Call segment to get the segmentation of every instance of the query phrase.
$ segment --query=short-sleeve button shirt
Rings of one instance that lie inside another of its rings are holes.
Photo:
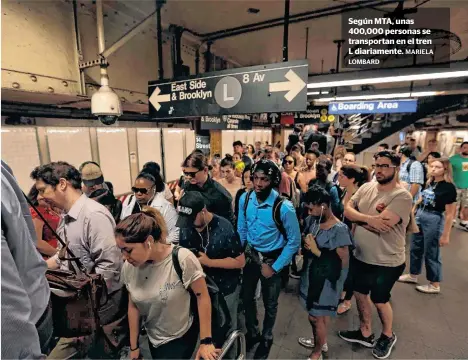
[[[207,227],[200,233],[191,227],[190,229],[184,228],[180,229],[180,245],[186,248],[195,249],[206,254],[211,259],[236,258],[242,254],[243,250],[237,233],[230,222],[224,218],[213,214],[213,218]],[[205,267],[204,270],[206,274],[212,278],[224,296],[232,294],[240,283],[240,269],[225,269]]]

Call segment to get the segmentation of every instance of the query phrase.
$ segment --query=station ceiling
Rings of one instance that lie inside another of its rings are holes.
[[[168,0],[163,8],[162,17],[164,23],[182,26],[199,34],[204,34],[281,17],[284,15],[284,0],[247,1],[239,0]],[[306,28],[309,28],[308,54],[309,66],[309,73],[314,74],[326,73],[335,68],[337,48],[333,41],[342,38],[340,14],[291,24],[289,31],[289,60],[305,59]],[[282,62],[283,26],[271,28],[217,40],[214,43],[219,54],[231,59],[244,66]],[[459,37],[462,43],[462,49],[452,56],[451,60],[462,60],[468,58],[468,0],[406,0],[404,6],[408,8],[417,6],[424,7],[451,7],[451,31]],[[122,0],[108,0],[105,4],[110,9],[120,11],[137,20],[141,20],[155,9],[155,1],[141,0],[126,1]],[[290,11],[291,15],[328,7],[354,3],[357,0],[291,0]],[[396,8],[397,4],[389,4],[379,9],[391,11]],[[249,12],[249,9],[258,9],[258,13]]]

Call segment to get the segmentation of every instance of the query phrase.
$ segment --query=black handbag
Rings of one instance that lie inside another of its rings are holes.
[[[59,259],[63,261],[69,261],[69,270],[47,270],[46,275],[51,291],[51,296],[54,331],[55,336],[60,337],[78,337],[97,333],[100,329],[100,321],[98,312],[101,306],[105,305],[108,299],[108,295],[106,283],[101,274],[90,273],[83,265],[80,260],[68,247],[68,241],[64,241],[49,224],[29,198],[25,195],[26,200],[61,244],[63,246],[59,253]],[[76,264],[76,268],[72,265],[72,261]]]

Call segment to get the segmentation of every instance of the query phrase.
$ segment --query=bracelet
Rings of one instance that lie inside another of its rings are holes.
[[[135,351],[139,349],[139,345],[137,345],[137,347],[132,349],[131,347],[130,350],[131,351]]]

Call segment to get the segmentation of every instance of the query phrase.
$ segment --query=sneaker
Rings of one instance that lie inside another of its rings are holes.
[[[291,273],[290,272],[289,277],[295,279],[300,279],[301,277],[302,276],[296,273]]]
[[[268,357],[271,347],[273,343],[273,339],[262,339],[254,355],[254,359],[264,360],[268,359]]]
[[[309,338],[299,337],[298,339],[298,343],[302,346],[309,349],[313,349],[315,347],[315,343],[313,338]],[[322,352],[328,352],[329,348],[328,349],[328,344],[324,344],[322,348]]]
[[[364,337],[360,329],[356,330],[346,331],[339,331],[338,334],[341,338],[348,342],[353,343],[358,343],[364,346],[369,348],[373,348],[374,346],[375,338],[374,334],[372,334],[368,337]]]
[[[395,344],[397,340],[395,333],[392,334],[394,335],[390,338],[382,333],[381,335],[377,341],[372,352],[372,353],[376,358],[381,359],[385,359],[390,356],[392,349]]]
[[[401,276],[400,276],[398,280],[399,282],[408,283],[417,284],[418,282],[418,281],[417,277],[414,277],[410,274],[405,274]]]
[[[252,336],[246,335],[246,347],[247,351],[250,351],[259,341],[260,343],[261,338],[260,334],[256,334],[258,335]]]
[[[436,287],[431,284],[425,284],[427,285],[422,285],[416,286],[416,290],[417,290],[424,293],[431,294],[436,294],[440,293],[440,287]]]

